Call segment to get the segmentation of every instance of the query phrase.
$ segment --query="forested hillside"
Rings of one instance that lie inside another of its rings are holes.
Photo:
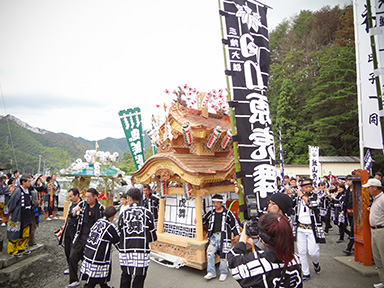
[[[320,146],[320,156],[359,156],[359,139],[356,76],[355,50],[353,20],[353,6],[348,6],[344,8],[327,6],[316,12],[308,11],[303,11],[291,20],[282,22],[270,35],[271,67],[268,94],[275,133],[276,147],[278,147],[278,130],[281,126],[285,164],[303,164],[308,163],[308,145]],[[382,157],[378,151],[374,151],[377,168],[381,168]],[[280,154],[276,150],[277,160]]]
[[[13,169],[16,169],[16,162],[19,170],[23,172],[37,173],[39,161],[39,155],[42,155],[41,170],[45,163],[45,167],[57,172],[58,170],[66,167],[77,158],[82,158],[85,152],[89,147],[73,139],[52,132],[44,131],[44,134],[40,133],[36,133],[25,128],[14,122],[13,116],[7,116],[0,119],[0,163],[9,163],[12,158]],[[15,152],[16,156],[16,161],[13,153]],[[15,149],[12,149],[12,142]]]
[[[39,162],[39,155],[41,155],[41,172],[45,164],[46,169],[51,169],[51,173],[57,173],[59,170],[67,167],[78,158],[83,159],[86,150],[91,149],[95,149],[95,141],[87,140],[83,138],[77,138],[64,133],[53,133],[40,128],[32,127],[26,123],[10,115],[3,117],[0,116],[0,163],[4,164],[12,162],[13,166],[12,170],[18,169],[22,172],[37,173]],[[99,150],[112,152],[118,152],[120,161],[116,165],[126,172],[131,172],[136,170],[126,139],[122,138],[117,139],[108,137],[104,139],[98,140]],[[149,151],[146,154],[146,159],[151,155],[150,148],[151,142],[145,133],[144,140],[144,149]],[[12,143],[15,150],[12,149]]]

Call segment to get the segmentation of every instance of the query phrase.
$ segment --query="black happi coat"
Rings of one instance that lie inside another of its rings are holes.
[[[224,207],[223,208],[222,216],[221,243],[221,251],[219,252],[220,258],[225,258],[230,249],[232,244],[231,239],[232,232],[234,236],[240,235],[239,225],[235,217],[231,211]],[[208,228],[207,234],[208,240],[212,236],[213,232],[216,214],[215,210],[211,210],[206,213],[203,217],[203,225],[207,225],[207,230]]]
[[[116,227],[104,217],[104,218],[97,220],[95,224],[91,227],[88,239],[84,249],[84,257],[80,271],[82,275],[82,279],[87,281],[91,278],[109,278],[111,270],[111,254],[112,244],[117,244],[120,239],[120,234]]]
[[[79,206],[82,208],[86,202],[82,201],[79,202],[75,204],[71,202],[68,208],[68,212],[65,224],[64,225],[64,229],[59,241],[59,245],[62,245],[64,248],[65,243],[64,238],[65,240],[66,235],[72,238],[73,240],[74,235],[75,235],[79,217],[79,215],[77,215],[73,216],[74,210],[75,208]]]
[[[262,287],[266,288],[273,287],[283,287],[290,288],[303,287],[301,276],[301,267],[299,259],[296,255],[287,267],[278,259],[273,249],[267,248],[265,250],[256,250],[253,252],[246,252],[246,245],[244,242],[240,242],[232,248],[228,254],[228,265],[231,271],[233,278],[239,283],[241,287],[245,287],[249,288],[256,287]]]
[[[143,196],[143,206],[152,212],[155,221],[157,221],[158,217],[159,201],[159,197],[151,193],[149,199],[144,195]]]
[[[79,205],[81,207],[78,220],[78,223],[76,228],[76,232],[73,239],[73,244],[75,244],[78,240],[80,237],[82,231],[84,218],[85,216],[86,210],[88,210],[89,206],[89,204],[85,201],[87,200],[83,200]],[[96,205],[96,219],[100,219],[103,215],[104,208],[96,199],[95,207]]]
[[[150,259],[150,243],[157,240],[156,229],[154,225],[154,219],[152,213],[144,207],[140,206],[136,203],[132,203],[119,217],[118,225],[120,234],[119,251],[120,266],[128,275],[144,275],[147,267],[148,267]]]
[[[335,225],[339,225],[339,216],[341,212],[343,209],[345,198],[345,191],[342,193],[337,193],[334,198],[331,199],[332,202],[334,206],[334,212],[332,216],[332,220],[333,220]]]
[[[325,235],[322,227],[322,223],[320,219],[320,215],[318,207],[319,207],[320,200],[318,196],[318,194],[314,193],[308,198],[308,204],[306,207],[310,210],[310,214],[312,229],[313,232],[315,237],[316,243],[325,243]],[[293,234],[296,239],[298,224],[298,222],[301,205],[304,205],[304,200],[297,198],[296,201],[295,212],[295,216],[293,222],[292,221],[293,227]],[[310,205],[311,207],[307,206]]]

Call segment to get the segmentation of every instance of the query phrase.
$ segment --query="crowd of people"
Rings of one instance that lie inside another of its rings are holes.
[[[206,252],[207,258],[207,273],[203,278],[210,280],[217,277],[215,262],[216,253],[220,256],[219,281],[226,281],[228,269],[242,287],[302,287],[304,282],[311,278],[310,261],[316,274],[321,272],[319,244],[325,243],[328,232],[338,226],[338,244],[343,243],[348,234],[346,248],[342,251],[347,255],[353,253],[354,236],[353,215],[353,177],[349,175],[343,180],[332,177],[323,177],[317,185],[310,179],[295,178],[286,176],[279,185],[279,191],[271,196],[265,212],[256,222],[241,223],[230,210],[225,207],[223,196],[218,194],[212,196],[213,209],[202,215],[203,224],[207,232],[208,244]],[[64,248],[69,268],[63,272],[69,275],[69,284],[65,287],[78,287],[81,279],[86,281],[85,287],[107,287],[111,276],[111,263],[112,247],[116,246],[119,256],[121,271],[120,287],[143,287],[149,263],[150,243],[157,240],[156,230],[159,205],[159,199],[148,184],[136,184],[133,176],[126,192],[122,194],[119,212],[114,206],[103,207],[98,200],[98,191],[92,187],[86,191],[84,201],[80,196],[79,190],[74,187],[68,191],[69,205],[65,223],[62,228],[60,243]],[[0,176],[0,214],[3,226],[7,225],[8,253],[17,257],[31,252],[25,247],[36,245],[34,233],[39,223],[40,211],[44,211],[47,222],[57,218],[59,184],[54,175],[44,181],[41,175],[32,176],[27,174],[19,176],[16,170],[14,175]],[[372,240],[372,251],[380,280],[383,281],[384,245],[384,212],[383,175],[379,172],[362,187],[367,187],[371,196],[370,221]],[[374,285],[375,288],[384,288],[383,282]],[[298,247],[295,255],[294,241]]]
[[[334,227],[338,227],[338,244],[344,242],[345,233],[348,235],[347,247],[342,251],[347,255],[353,253],[354,236],[353,213],[353,177],[349,175],[343,180],[332,177],[323,177],[317,185],[310,179],[300,179],[284,176],[283,183],[279,183],[279,192],[271,196],[266,214],[261,216],[258,223],[257,241],[244,229],[239,243],[234,246],[228,254],[228,264],[233,276],[242,287],[280,287],[280,283],[285,287],[302,287],[302,282],[309,280],[311,276],[308,254],[313,265],[313,270],[316,274],[321,272],[320,259],[320,244],[325,242],[327,233]],[[363,187],[367,188],[371,198],[370,215],[369,220],[371,231],[372,253],[381,283],[374,284],[374,288],[383,288],[384,267],[384,213],[383,178],[381,173],[377,172]],[[249,251],[245,248],[247,243],[254,246],[254,251]],[[298,258],[294,253],[294,241],[297,246]],[[282,236],[285,240],[284,245],[280,242]]]

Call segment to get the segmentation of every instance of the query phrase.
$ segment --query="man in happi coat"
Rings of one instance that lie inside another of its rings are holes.
[[[139,205],[142,195],[138,188],[132,188],[127,191],[129,207],[119,216],[119,230],[121,235],[119,245],[119,259],[122,272],[120,286],[122,288],[131,287],[131,283],[133,279],[132,287],[144,287],[144,284],[150,259],[150,243],[157,240],[156,230],[152,213],[147,209]]]
[[[13,192],[10,198],[8,205],[8,211],[10,216],[7,227],[8,247],[8,254],[18,256],[25,252],[25,250],[30,232],[30,228],[32,221],[32,198],[28,188],[30,187],[32,179],[29,175],[25,174],[24,173],[20,179],[20,184]]]
[[[76,230],[80,213],[74,210],[79,206],[81,207],[86,203],[81,201],[79,190],[76,188],[71,188],[68,192],[68,197],[71,202],[68,208],[68,213],[66,217],[66,220],[62,228],[63,233],[62,234],[59,241],[59,245],[63,245],[68,264],[69,266],[69,262],[70,252],[73,245],[73,240],[76,233]],[[69,268],[64,270],[64,274],[69,274]]]
[[[116,208],[113,206],[108,206],[104,211],[104,217],[98,220],[91,228],[84,251],[84,256],[81,268],[82,280],[86,280],[85,288],[95,287],[98,283],[103,288],[109,288],[107,283],[110,279],[111,273],[111,260],[112,262],[111,254],[112,244],[117,244],[120,240],[120,235],[117,229],[112,222],[117,212]]]
[[[234,235],[236,244],[239,241],[240,233],[238,222],[232,212],[226,208],[223,204],[224,201],[222,195],[216,193],[212,198],[214,209],[206,213],[203,217],[203,225],[207,225],[207,235],[209,240],[209,244],[207,250],[207,273],[204,277],[207,281],[216,277],[215,258],[216,253],[219,253],[221,259],[220,264],[220,274],[219,281],[225,281],[227,277],[227,262],[226,257],[231,248],[232,241],[231,240],[231,235]]]
[[[86,200],[81,203],[74,209],[74,213],[78,214],[78,223],[76,228],[76,232],[73,241],[73,245],[70,252],[69,261],[69,268],[70,284],[66,286],[67,288],[80,286],[78,275],[78,262],[83,259],[84,248],[88,238],[91,228],[97,220],[103,216],[104,207],[97,201],[98,194],[97,190],[93,188],[89,188],[86,192]]]
[[[143,205],[144,207],[151,211],[154,217],[154,221],[157,222],[158,217],[159,201],[159,197],[152,193],[151,188],[149,184],[144,184],[143,187],[143,201],[142,199]]]
[[[325,236],[320,218],[319,206],[320,200],[317,193],[313,192],[313,183],[312,179],[305,179],[300,183],[301,190],[298,191],[298,195],[296,200],[295,215],[293,223],[293,233],[296,238],[298,252],[302,266],[303,278],[302,276],[303,281],[310,279],[310,273],[307,252],[309,253],[313,263],[315,272],[319,274],[321,270],[319,261],[320,259],[320,250],[319,243],[325,243]]]

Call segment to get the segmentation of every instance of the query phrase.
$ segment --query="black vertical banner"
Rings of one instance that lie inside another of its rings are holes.
[[[276,192],[276,174],[274,141],[268,100],[265,93],[269,74],[269,65],[270,59],[268,33],[266,16],[267,8],[259,2],[248,0],[221,0],[221,9],[220,13],[223,21],[225,38],[223,42],[226,46],[226,58],[228,62],[228,69],[225,73],[229,76],[235,109],[240,163],[244,175],[243,180],[245,195],[255,194],[260,210],[264,209],[267,205],[267,200],[271,194]]]

